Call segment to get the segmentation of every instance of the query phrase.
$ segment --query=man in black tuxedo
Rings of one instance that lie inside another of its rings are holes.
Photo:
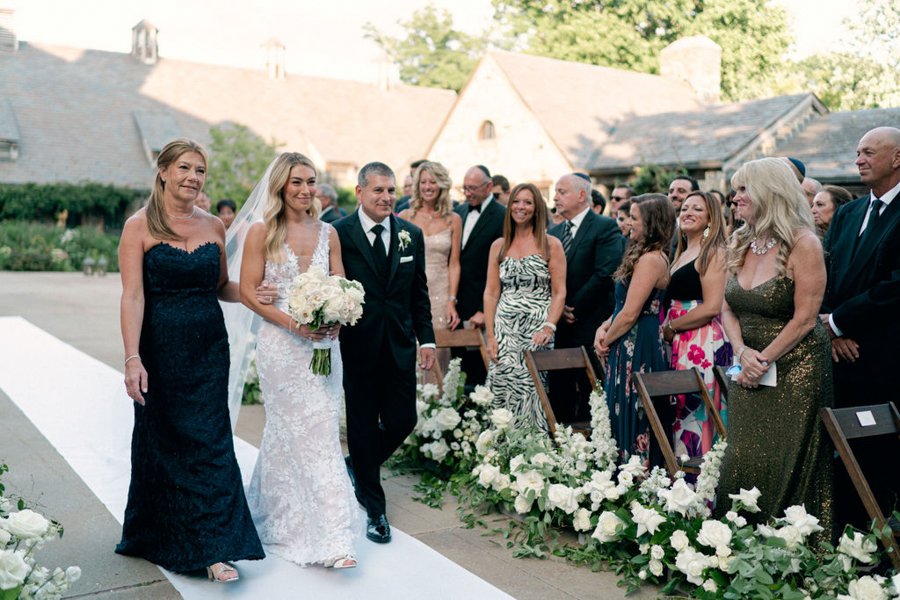
[[[424,237],[420,229],[391,215],[396,194],[394,173],[386,164],[368,163],[359,173],[356,189],[360,209],[334,224],[339,236],[346,277],[361,282],[365,290],[365,303],[362,317],[356,325],[343,328],[340,334],[340,343],[344,364],[344,381],[350,461],[357,497],[368,513],[367,538],[378,543],[385,543],[391,540],[390,528],[385,514],[385,496],[380,481],[380,465],[398,448],[415,426],[417,419],[415,399],[416,381],[416,342],[420,343],[420,367],[430,370],[434,359],[434,337],[425,271]]]
[[[834,216],[825,241],[828,280],[821,318],[827,324],[833,339],[835,406],[846,407],[878,403],[896,399],[896,391],[890,375],[897,367],[897,343],[900,335],[900,197],[900,128],[880,127],[867,132],[858,143],[856,163],[862,182],[870,188],[870,193],[842,206]],[[872,442],[853,446],[864,468],[867,463],[876,466],[866,472],[877,499],[887,504],[883,509],[897,508],[898,480],[889,457],[879,452],[878,441],[875,437]],[[855,512],[853,522],[863,525],[867,520],[848,478],[843,486],[838,479],[837,515]],[[838,474],[844,473],[843,466],[837,466]]]
[[[332,223],[346,216],[344,212],[338,205],[338,194],[332,185],[322,183],[317,185],[316,192],[316,199],[319,200],[322,209],[319,215],[320,220],[325,222]]]
[[[599,369],[595,353],[591,351],[596,330],[612,312],[614,305],[612,276],[622,260],[625,241],[614,219],[594,213],[590,208],[591,186],[590,180],[574,174],[562,176],[556,186],[554,199],[557,211],[565,220],[548,232],[562,241],[567,260],[565,309],[556,333],[555,348],[568,348],[585,346],[594,364],[595,370]],[[551,398],[555,415],[561,423],[590,419],[589,406],[590,385],[579,373],[558,372],[550,380]]]
[[[484,329],[483,298],[487,277],[488,257],[491,245],[496,239],[502,237],[505,208],[496,201],[491,193],[492,179],[489,170],[480,165],[469,168],[465,175],[462,187],[467,201],[455,208],[463,222],[460,259],[460,278],[457,302],[457,311],[462,321],[468,321],[470,326]],[[462,357],[461,369],[467,374],[468,385],[484,383],[486,375],[481,357],[475,352],[453,353]]]

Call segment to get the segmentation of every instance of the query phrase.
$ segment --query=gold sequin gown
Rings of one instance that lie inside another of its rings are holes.
[[[818,414],[820,408],[833,405],[830,339],[822,323],[817,319],[814,329],[791,350],[777,361],[777,386],[746,389],[732,383],[728,388],[729,424],[727,435],[728,446],[723,461],[718,496],[718,511],[730,510],[731,504],[728,494],[757,486],[761,492],[759,520],[764,521],[773,516],[782,518],[784,509],[795,504],[804,504],[807,512],[819,518],[826,538],[830,537],[833,514],[832,450]],[[761,351],[774,340],[794,314],[794,282],[787,277],[777,276],[749,290],[744,290],[732,276],[726,284],[725,297],[731,309],[739,319],[744,343],[749,348]]]

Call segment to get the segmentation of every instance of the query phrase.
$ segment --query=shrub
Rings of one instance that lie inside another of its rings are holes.
[[[51,225],[16,221],[0,222],[0,270],[23,271],[81,271],[83,259],[89,257],[96,261],[105,256],[108,272],[118,272],[118,259],[117,255],[118,235],[99,232],[94,227],[80,227],[72,229],[63,229]]]
[[[62,211],[68,211],[67,224],[71,226],[80,225],[84,217],[97,219],[102,218],[106,226],[120,229],[130,207],[148,196],[148,191],[137,190],[94,183],[73,184],[69,183],[41,184],[28,183],[26,184],[0,184],[0,220],[9,220],[55,222]]]

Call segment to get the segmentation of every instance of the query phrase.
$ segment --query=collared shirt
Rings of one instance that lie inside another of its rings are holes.
[[[580,213],[568,221],[571,223],[570,228],[570,233],[573,241],[580,227],[580,226],[587,214],[590,210],[590,206],[588,206]]]
[[[488,205],[493,199],[493,195],[491,194],[481,203],[479,211],[473,211],[469,210],[465,219],[462,235],[462,247],[464,248],[472,231],[474,228],[478,220]]]
[[[380,236],[386,252],[386,256],[390,254],[391,224],[391,220],[389,216],[379,222],[373,220],[361,208],[358,209],[360,222],[363,229],[370,244],[374,243],[376,234],[370,230],[376,225],[380,223],[384,228]]]

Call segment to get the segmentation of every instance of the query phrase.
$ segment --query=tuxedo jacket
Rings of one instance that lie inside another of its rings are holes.
[[[589,209],[576,232],[571,247],[566,256],[567,265],[566,276],[566,305],[573,307],[576,320],[575,324],[568,324],[562,319],[559,324],[556,338],[558,347],[572,347],[580,345],[592,345],[596,330],[604,320],[610,316],[614,307],[614,284],[612,276],[621,262],[626,242],[615,221],[608,217],[598,215]],[[551,228],[549,234],[561,240],[566,227],[562,223]]]
[[[346,216],[343,210],[336,206],[334,206],[327,210],[321,213],[319,218],[323,221],[328,223],[332,223]]]
[[[900,197],[895,198],[874,224],[872,231],[867,230],[858,240],[858,233],[869,207],[869,194],[843,206],[836,213],[829,227],[825,242],[826,261],[828,276],[823,312],[830,312],[836,325],[846,337],[853,339],[860,345],[860,359],[854,363],[839,362],[835,366],[835,376],[888,382],[888,376],[896,366],[896,348],[900,333]]]
[[[492,243],[503,235],[503,225],[506,209],[494,199],[484,208],[465,245],[460,252],[460,279],[457,295],[457,309],[460,319],[467,320],[475,313],[483,310],[483,298],[486,285],[489,252]],[[464,227],[469,210],[468,202],[454,208],[462,219]]]
[[[374,250],[356,212],[334,223],[340,240],[343,264],[347,278],[358,281],[364,286],[365,294],[362,318],[354,325],[341,328],[340,343],[345,369],[348,373],[359,372],[364,365],[371,365],[387,351],[399,368],[414,370],[416,359],[417,343],[434,343],[430,305],[425,270],[424,238],[421,230],[412,223],[390,216],[391,230],[388,258],[389,270],[387,278],[381,276],[376,267]],[[409,233],[410,241],[402,250],[398,235],[401,230]]]

